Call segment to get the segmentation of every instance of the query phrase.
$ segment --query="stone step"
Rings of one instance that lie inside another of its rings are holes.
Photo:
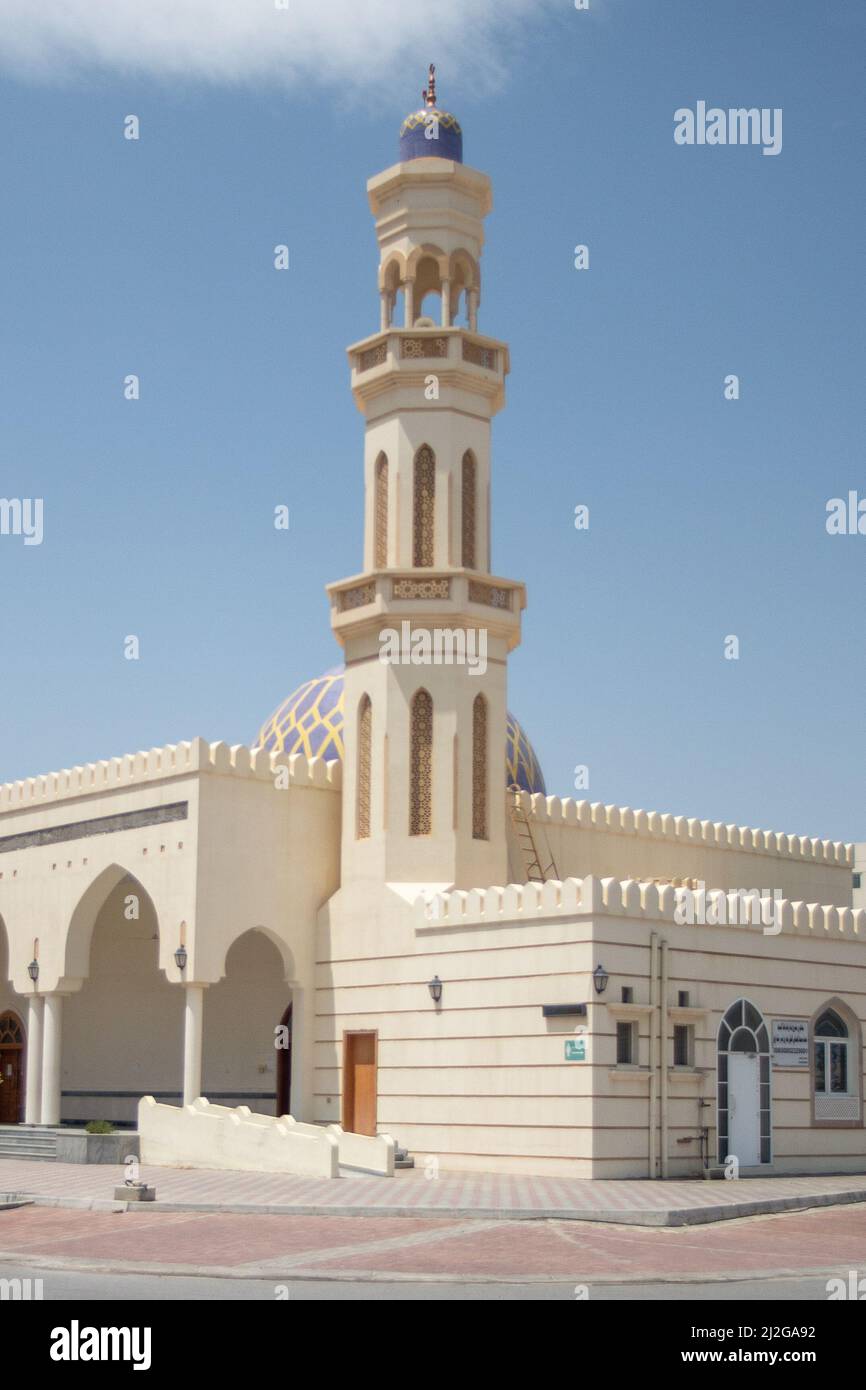
[[[16,1130],[12,1127],[0,1129],[0,1158],[40,1159],[46,1161],[56,1161],[57,1139],[55,1134],[29,1130]]]
[[[15,1151],[9,1152],[4,1152],[0,1149],[0,1160],[7,1159],[13,1159],[29,1161],[56,1162],[56,1154],[53,1152],[39,1151],[32,1151],[17,1149]]]
[[[37,1149],[55,1152],[57,1147],[57,1141],[53,1139],[47,1140],[32,1139],[13,1142],[0,1138],[0,1150],[11,1151],[17,1151],[21,1149]]]

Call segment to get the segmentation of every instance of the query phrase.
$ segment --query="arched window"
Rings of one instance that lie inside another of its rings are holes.
[[[478,694],[473,703],[472,798],[472,814],[473,838],[483,840],[488,839],[487,811],[487,702],[483,695]]]
[[[0,1046],[19,1046],[24,1044],[24,1036],[21,1022],[17,1015],[9,1011],[0,1015]]]
[[[731,1158],[736,1158],[742,1168],[771,1162],[772,1137],[769,1034],[761,1013],[750,1001],[740,998],[728,1008],[719,1026],[717,1050],[718,1151],[720,1164]]]
[[[847,1027],[833,1010],[827,1009],[818,1020],[814,1028],[815,1087],[816,1094],[848,1094],[849,1061],[849,1044]]]
[[[371,761],[372,739],[372,708],[370,698],[365,694],[360,702],[358,716],[357,767],[357,794],[356,839],[369,838],[371,831]]]
[[[859,1123],[861,1110],[861,1096],[859,1027],[856,1018],[842,1001],[833,999],[832,1003],[822,1006],[812,1024],[813,1094],[813,1122],[818,1123]]]
[[[388,495],[389,475],[388,460],[384,454],[380,454],[375,466],[374,511],[374,566],[378,569],[385,568],[387,564],[388,518]]]
[[[410,747],[410,835],[426,835],[432,832],[432,767],[433,703],[430,694],[422,688],[414,695],[411,706]]]
[[[477,508],[476,504],[477,470],[475,458],[471,451],[466,451],[462,461],[462,564],[465,569],[476,569],[476,540]]]
[[[429,446],[423,445],[416,454],[414,464],[413,521],[413,565],[417,567],[432,567],[434,563],[435,462],[435,456]]]

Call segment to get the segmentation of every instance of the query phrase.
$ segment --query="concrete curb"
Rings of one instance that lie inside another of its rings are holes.
[[[355,1217],[405,1217],[430,1220],[539,1221],[554,1220],[658,1228],[686,1227],[815,1208],[866,1202],[866,1188],[835,1193],[824,1193],[757,1199],[715,1206],[653,1210],[554,1208],[452,1208],[391,1204],[355,1206],[231,1203],[162,1202],[132,1203],[95,1198],[67,1198],[28,1193],[0,1193],[0,1205],[31,1205],[108,1212],[176,1212],[210,1214]]]
[[[686,1274],[647,1270],[634,1274],[617,1273],[590,1275],[577,1271],[569,1274],[514,1273],[505,1275],[445,1273],[407,1273],[388,1270],[322,1270],[317,1266],[290,1265],[278,1270],[271,1264],[231,1266],[167,1265],[151,1261],[96,1261],[91,1258],[40,1256],[26,1250],[8,1251],[0,1249],[0,1264],[50,1271],[251,1281],[279,1284],[295,1281],[387,1284],[410,1283],[428,1284],[507,1285],[511,1284],[566,1285],[585,1283],[590,1286],[664,1284],[678,1285],[747,1283],[778,1280],[839,1277],[839,1266],[803,1269],[779,1268],[724,1273],[692,1271]]]

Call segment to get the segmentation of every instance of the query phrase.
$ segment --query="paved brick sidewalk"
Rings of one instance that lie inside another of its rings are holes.
[[[479,1219],[555,1218],[655,1226],[691,1225],[742,1216],[866,1201],[866,1175],[753,1179],[708,1182],[592,1181],[564,1178],[484,1174],[446,1174],[431,1180],[420,1170],[401,1171],[392,1179],[352,1175],[333,1180],[253,1173],[144,1167],[140,1176],[157,1188],[157,1207],[178,1210],[320,1214],[472,1217]],[[123,1181],[123,1170],[110,1165],[71,1165],[0,1158],[0,1197],[26,1197],[54,1205],[113,1206],[113,1189]]]
[[[52,1269],[195,1275],[273,1280],[275,1284],[298,1278],[491,1282],[599,1282],[720,1281],[819,1274],[845,1277],[854,1269],[861,1278],[866,1267],[866,1204],[843,1209],[817,1210],[728,1222],[710,1228],[665,1230],[557,1221],[468,1220],[444,1217],[370,1217],[363,1221],[340,1213],[324,1216],[163,1212],[141,1209],[115,1212],[26,1207],[0,1213],[0,1270],[5,1276],[18,1267],[44,1269],[47,1282]]]

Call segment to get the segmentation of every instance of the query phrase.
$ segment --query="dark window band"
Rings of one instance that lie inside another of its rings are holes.
[[[188,801],[177,803],[62,825],[0,837],[0,853],[4,853],[39,846],[52,845],[99,835],[186,819],[188,815]]]

